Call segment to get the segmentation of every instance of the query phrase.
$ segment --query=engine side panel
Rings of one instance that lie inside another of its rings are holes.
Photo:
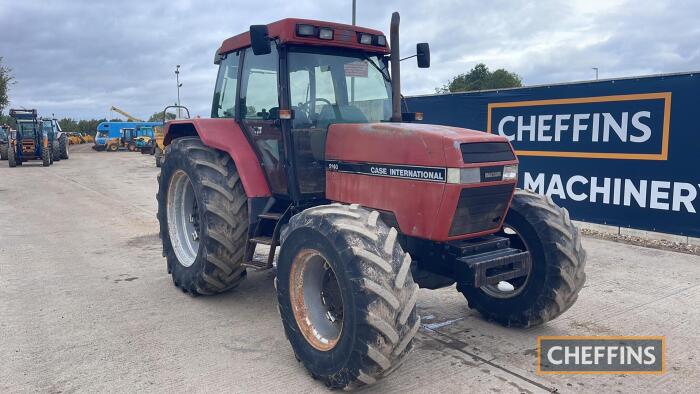
[[[164,128],[164,145],[169,145],[174,138],[189,135],[198,135],[205,145],[228,153],[233,159],[235,163],[248,198],[259,197],[270,197],[271,193],[266,179],[257,157],[244,133],[234,119],[196,119],[168,121]]]
[[[330,127],[326,144],[326,198],[345,203],[355,203],[371,208],[393,213],[402,234],[435,241],[447,241],[481,236],[493,233],[500,229],[516,182],[481,178],[480,182],[468,184],[446,183],[447,168],[461,168],[482,167],[494,169],[510,164],[518,164],[514,154],[510,160],[502,160],[502,155],[481,155],[487,161],[467,162],[463,159],[462,145],[498,142],[512,150],[505,138],[475,131],[450,127],[419,124],[383,123],[379,124],[335,124]]]

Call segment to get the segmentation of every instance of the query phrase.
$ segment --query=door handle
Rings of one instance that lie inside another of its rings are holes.
[[[262,126],[255,126],[251,128],[253,129],[252,130],[254,135],[261,135],[262,133]]]

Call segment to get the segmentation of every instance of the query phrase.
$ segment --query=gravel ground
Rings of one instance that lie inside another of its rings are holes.
[[[73,147],[70,159],[45,169],[34,163],[13,170],[0,163],[0,393],[29,392],[235,392],[240,393],[273,392],[326,393],[326,387],[311,379],[295,359],[279,321],[273,283],[275,271],[253,272],[232,292],[210,297],[188,297],[173,286],[162,257],[155,212],[156,170],[152,157],[133,153],[95,153],[86,146]],[[417,305],[424,324],[415,339],[415,350],[402,367],[384,381],[361,392],[624,393],[654,392],[663,393],[697,392],[700,382],[700,335],[697,329],[700,325],[700,256],[625,244],[587,236],[582,240],[588,253],[587,281],[576,304],[559,318],[540,327],[522,330],[503,328],[483,320],[452,287],[435,291],[421,290]],[[541,335],[666,335],[666,373],[662,375],[536,375],[537,339]]]
[[[589,237],[594,237],[600,239],[613,241],[627,244],[672,251],[691,254],[700,256],[700,246],[691,244],[658,239],[653,239],[621,234],[615,234],[598,231],[591,229],[583,228],[580,232]]]

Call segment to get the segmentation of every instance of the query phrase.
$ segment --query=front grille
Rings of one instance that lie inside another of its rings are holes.
[[[515,186],[513,184],[484,187],[478,187],[462,189],[456,211],[450,229],[449,236],[455,236],[476,233],[483,231],[494,229],[498,226],[507,208]]]
[[[464,164],[489,162],[508,161],[516,159],[510,145],[510,144],[502,142],[486,142],[484,143],[464,143],[460,145]]]

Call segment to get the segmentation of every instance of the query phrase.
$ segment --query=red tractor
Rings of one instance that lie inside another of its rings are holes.
[[[164,255],[175,285],[191,295],[211,295],[235,288],[246,276],[246,268],[271,269],[278,249],[275,284],[283,327],[295,354],[312,375],[334,389],[371,384],[397,368],[408,353],[421,321],[415,310],[419,287],[434,289],[455,285],[471,306],[486,318],[507,326],[526,327],[541,324],[560,315],[574,303],[584,283],[585,253],[567,212],[540,195],[516,189],[518,161],[509,142],[503,137],[460,128],[420,124],[421,114],[401,112],[398,17],[396,12],[391,19],[391,46],[381,31],[341,24],[289,18],[266,25],[252,25],[249,31],[224,40],[213,60],[219,67],[210,119],[174,120],[164,126],[165,157],[159,178],[158,215]],[[430,66],[428,44],[417,44],[418,67]],[[266,261],[253,261],[257,244],[271,246]]]

